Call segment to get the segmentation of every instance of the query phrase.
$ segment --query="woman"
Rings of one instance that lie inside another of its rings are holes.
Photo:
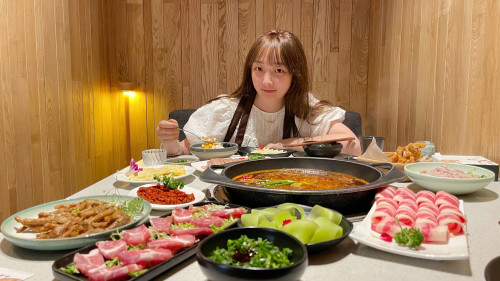
[[[270,148],[282,148],[287,145],[304,142],[306,140],[323,140],[342,137],[354,137],[353,141],[344,141],[342,152],[356,156],[361,154],[360,144],[353,132],[343,124],[345,111],[324,101],[318,101],[309,92],[309,77],[306,58],[301,44],[297,37],[290,32],[272,30],[259,37],[250,49],[245,62],[242,81],[238,89],[230,95],[220,96],[210,101],[193,113],[184,128],[200,136],[213,137],[219,141],[231,141],[243,146],[264,146]],[[202,142],[196,137],[186,132],[186,138],[181,142],[177,141],[179,133],[177,121],[172,119],[159,121],[157,132],[162,147],[171,155],[189,154],[189,147],[191,143]]]

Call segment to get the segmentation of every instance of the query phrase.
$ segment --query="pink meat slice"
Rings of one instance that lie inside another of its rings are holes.
[[[192,217],[192,212],[188,209],[184,209],[177,207],[172,212],[173,221],[176,223],[189,223]]]
[[[427,190],[422,190],[418,192],[417,191],[416,199],[416,203],[419,205],[424,202],[434,204],[436,199],[436,195],[432,192]]]
[[[396,212],[395,217],[398,218],[399,221],[401,225],[412,226],[414,226],[413,225],[415,221],[415,212],[408,208],[399,208]]]
[[[424,242],[429,243],[447,243],[449,239],[449,232],[447,227],[445,226],[435,226],[428,224],[427,225],[423,225],[419,227],[419,229],[423,235],[424,237]]]
[[[153,240],[148,242],[147,245],[149,249],[163,248],[172,250],[176,249],[189,247],[194,245],[196,240],[195,236],[190,234],[186,234],[184,235],[176,236],[160,239]]]
[[[84,254],[76,253],[73,258],[73,260],[77,269],[84,274],[87,275],[89,271],[95,268],[97,268],[101,269],[106,268],[103,255],[100,253],[99,249],[92,249],[88,254]]]
[[[384,197],[377,200],[376,201],[377,207],[381,207],[385,205],[387,205],[391,206],[395,209],[397,209],[398,205],[398,203],[394,200],[392,198],[388,198]]]
[[[127,250],[127,243],[123,240],[110,240],[108,241],[100,241],[96,242],[96,246],[97,246],[100,252],[105,258],[110,259],[117,257],[120,252]]]
[[[148,231],[147,227],[143,224],[140,225],[140,226],[130,230],[126,230],[122,232],[122,236],[124,241],[128,244],[133,245],[137,245],[146,243],[151,237],[151,233]]]
[[[392,237],[394,237],[396,233],[400,232],[401,230],[399,226],[396,221],[392,218],[387,218],[376,224],[371,224],[371,229],[376,232],[381,234],[386,233]],[[408,227],[404,225],[400,225],[404,228]]]
[[[246,213],[246,209],[242,207],[237,207],[239,208],[233,208],[216,211],[210,211],[211,215],[223,218],[228,218],[231,216],[234,218],[239,218],[244,214]]]
[[[209,235],[213,233],[213,231],[211,228],[207,227],[200,227],[196,228],[184,228],[172,229],[171,232],[174,236],[179,236],[189,234],[196,236],[199,235]]]
[[[172,217],[161,218],[159,217],[157,218],[150,218],[150,222],[152,227],[156,229],[156,230],[160,232],[169,233],[170,231],[170,229],[173,219]]]
[[[463,225],[459,217],[453,214],[442,214],[437,217],[438,223],[439,225],[443,225],[448,227],[449,232],[454,235],[457,235],[464,234],[464,230]]]
[[[377,204],[377,207],[373,213],[371,218],[371,222],[374,224],[376,224],[380,222],[386,218],[394,218],[396,211],[392,206],[384,205],[386,206],[380,206],[380,208]]]
[[[435,203],[438,207],[445,204],[452,205],[459,207],[459,199],[453,195],[450,194],[444,191],[438,191],[436,194],[436,199]]]
[[[375,196],[375,200],[377,201],[381,198],[393,198],[396,192],[396,190],[394,187],[390,186],[385,186],[387,187],[380,188]]]
[[[94,281],[100,281],[115,280],[123,277],[127,277],[130,272],[143,270],[142,266],[135,264],[129,264],[131,265],[119,266],[115,266],[108,268],[91,270],[88,275],[89,280]]]
[[[199,227],[210,227],[213,223],[216,227],[220,227],[223,223],[223,219],[219,217],[215,216],[210,216],[212,217],[207,217],[193,218],[191,219],[191,223]]]
[[[131,250],[125,251],[120,253],[118,257],[123,264],[137,264],[143,266],[148,266],[160,263],[172,257],[172,251],[168,249],[144,249],[142,250]]]
[[[418,208],[417,212],[420,211],[427,210],[427,211],[432,213],[437,216],[439,214],[439,210],[438,207],[433,204],[429,203],[423,203],[419,205],[419,210]]]
[[[449,214],[453,214],[457,216],[460,220],[462,223],[466,223],[467,220],[466,219],[462,212],[461,213],[460,209],[455,206],[451,205],[441,205],[439,208],[439,215]]]

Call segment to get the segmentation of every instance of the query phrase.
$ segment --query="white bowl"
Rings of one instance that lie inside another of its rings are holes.
[[[238,144],[230,142],[219,142],[224,146],[223,148],[207,149],[201,148],[202,143],[198,143],[190,145],[190,152],[201,160],[209,160],[215,158],[225,158],[229,157],[234,154],[238,151]]]
[[[436,192],[441,190],[456,195],[468,194],[479,190],[485,187],[493,181],[495,176],[492,171],[479,167],[468,165],[434,162],[420,162],[418,163],[413,163],[405,165],[404,169],[407,176],[415,183],[426,189]],[[419,173],[423,170],[430,170],[443,165],[447,166],[450,169],[458,169],[464,172],[471,172],[476,175],[485,176],[480,178],[450,178],[433,176]]]
[[[169,158],[166,160],[165,160],[164,164],[176,165],[180,165],[191,166],[191,163],[194,162],[198,162],[199,160],[199,158],[193,155],[180,155],[180,156]]]

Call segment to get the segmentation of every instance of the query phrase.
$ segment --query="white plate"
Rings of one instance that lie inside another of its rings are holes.
[[[147,184],[157,183],[158,182],[154,180],[150,181],[136,181],[130,180],[125,174],[127,170],[128,172],[128,168],[126,168],[114,174],[114,177],[116,181],[125,182],[133,184],[138,184],[142,185]],[[173,177],[176,179],[180,179],[191,175],[195,172],[195,168],[191,166],[184,166],[185,170],[186,170],[186,174],[179,176]],[[160,165],[156,166],[149,166],[145,168],[157,168],[165,166],[171,166],[169,165]],[[141,167],[144,168],[146,167]]]
[[[209,160],[203,160],[205,161],[200,161],[191,163],[191,166],[196,169],[196,170],[201,172],[205,171],[207,164]],[[248,157],[244,156],[240,156],[236,155],[228,158],[236,158],[244,160],[248,159]]]
[[[14,219],[17,216],[24,218],[37,218],[39,212],[50,212],[55,210],[54,206],[61,204],[75,203],[80,202],[86,199],[95,199],[103,201],[116,202],[121,202],[135,199],[129,196],[103,195],[99,196],[90,196],[71,199],[65,199],[46,203],[23,210],[11,216],[4,221],[1,226],[1,230],[5,238],[14,244],[24,248],[39,250],[61,250],[79,248],[95,243],[97,241],[108,239],[110,234],[118,229],[130,228],[146,221],[151,210],[151,204],[145,200],[143,204],[144,207],[142,213],[136,217],[129,223],[120,227],[102,232],[88,235],[67,238],[49,239],[36,239],[36,233],[24,233],[26,232],[17,233],[15,228],[23,226]]]
[[[373,204],[371,209],[362,222],[355,225],[354,230],[350,233],[350,238],[358,242],[380,250],[396,254],[423,259],[436,260],[460,260],[469,258],[467,239],[467,234],[450,238],[448,244],[438,244],[426,243],[420,244],[424,249],[414,250],[407,247],[400,246],[395,242],[387,242],[382,240],[379,233],[371,230],[371,218],[377,204]],[[460,209],[464,214],[463,201],[460,199]]]
[[[194,194],[195,200],[187,203],[172,205],[151,204],[153,210],[163,211],[166,210],[171,210],[177,207],[183,208],[201,201],[205,198],[205,194],[197,189],[187,186],[185,186],[180,190],[188,194]],[[135,188],[130,191],[128,195],[131,196],[138,197],[137,192],[140,187],[147,187],[151,186],[151,184],[147,184],[147,185],[140,186]]]

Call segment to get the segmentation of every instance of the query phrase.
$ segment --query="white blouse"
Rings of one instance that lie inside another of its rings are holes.
[[[200,136],[214,137],[218,141],[223,141],[232,118],[240,99],[225,97],[214,101],[203,106],[198,109],[191,115],[189,120],[184,127],[187,130],[196,133]],[[268,113],[261,110],[253,104],[248,121],[242,146],[252,146],[250,147],[262,146],[282,140],[284,119],[285,115],[285,106],[280,111],[273,113]],[[345,117],[345,110],[338,107],[331,107],[330,109],[319,114],[312,119],[312,125],[302,119],[295,117],[295,121],[301,137],[308,137],[326,135],[333,122],[342,122]],[[200,139],[186,132],[186,136],[191,144],[202,142]],[[314,105],[319,101],[309,94],[310,105]],[[238,129],[237,127],[230,141],[234,142]]]

